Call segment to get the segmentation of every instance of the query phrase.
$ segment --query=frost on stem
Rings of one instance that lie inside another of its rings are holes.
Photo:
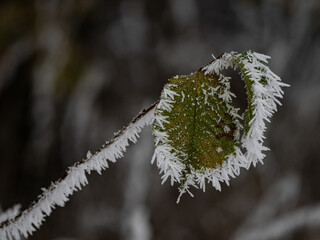
[[[4,212],[0,212],[0,224],[1,224],[6,221],[8,221],[15,218],[20,212],[21,206],[20,204],[16,204],[18,205],[14,205],[12,208],[8,209]]]
[[[45,217],[50,215],[53,209],[57,206],[63,207],[73,193],[74,192],[82,189],[82,187],[88,184],[86,174],[90,174],[92,170],[101,174],[101,171],[109,167],[109,162],[115,162],[118,158],[122,157],[130,141],[135,143],[136,142],[143,127],[152,123],[155,103],[148,108],[144,110],[126,126],[116,134],[114,138],[104,144],[96,153],[92,154],[89,151],[86,158],[70,167],[69,167],[64,176],[52,184],[46,189],[42,189],[42,194],[38,196],[38,200],[32,203],[27,209],[20,213],[19,213],[19,207],[16,207],[12,210],[0,215],[0,239],[3,240],[20,239],[20,236],[28,237],[41,226],[45,219]]]
[[[289,86],[281,82],[280,78],[271,71],[267,65],[269,56],[249,51],[240,54],[233,52],[223,54],[207,66],[190,75],[171,78],[162,91],[160,101],[155,110],[155,119],[153,125],[153,130],[156,148],[151,162],[156,161],[162,175],[163,182],[170,178],[171,184],[180,183],[180,193],[178,203],[182,194],[188,191],[192,197],[189,186],[199,187],[205,191],[205,184],[209,183],[220,192],[221,188],[220,183],[225,182],[228,186],[230,177],[236,177],[240,172],[240,168],[248,169],[251,165],[256,166],[257,162],[261,162],[266,154],[262,152],[269,149],[263,145],[265,129],[266,131],[265,121],[270,122],[270,118],[277,109],[277,105],[281,105],[279,100],[283,95],[282,87]],[[245,122],[243,127],[240,120],[243,118],[237,114],[238,110],[232,106],[232,98],[236,97],[230,90],[230,78],[222,75],[221,71],[230,67],[240,69],[241,77],[246,86],[248,98],[248,108],[244,114]]]
[[[269,122],[271,117],[281,103],[278,99],[282,98],[283,92],[281,88],[289,85],[281,82],[280,78],[267,67],[268,56],[250,51],[239,54],[234,52],[222,54],[209,65],[190,75],[184,76],[177,76],[169,80],[162,92],[160,100],[143,111],[94,154],[88,153],[85,159],[68,168],[64,176],[52,184],[46,189],[42,189],[42,194],[25,211],[19,212],[19,206],[0,215],[0,240],[20,239],[21,235],[28,237],[41,226],[46,216],[50,215],[55,206],[64,206],[74,192],[88,184],[86,175],[96,170],[100,175],[102,170],[108,168],[109,162],[114,162],[123,155],[130,141],[135,143],[143,126],[153,123],[154,142],[156,147],[152,159],[160,169],[163,183],[169,178],[172,185],[176,182],[181,183],[178,201],[183,193],[188,192],[192,195],[189,189],[190,186],[199,187],[205,191],[206,183],[210,183],[215,188],[220,191],[222,182],[229,184],[230,177],[236,177],[240,172],[240,168],[248,168],[262,161],[265,156],[263,152],[268,149],[263,145],[265,128],[265,121]],[[238,110],[232,106],[232,100],[235,96],[230,90],[230,78],[221,74],[222,70],[231,67],[240,69],[241,76],[245,83],[248,97],[248,107],[244,115],[244,124],[240,123],[243,116],[239,116]]]

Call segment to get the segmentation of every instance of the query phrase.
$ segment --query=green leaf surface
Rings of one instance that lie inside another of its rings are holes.
[[[237,126],[230,112],[230,106],[228,107],[227,103],[222,100],[221,94],[226,90],[224,85],[219,80],[219,76],[207,74],[201,71],[189,75],[177,76],[173,78],[169,79],[169,83],[164,87],[176,93],[174,100],[162,93],[161,99],[170,102],[172,109],[167,109],[157,108],[155,114],[161,114],[166,120],[162,127],[156,121],[153,126],[154,129],[168,134],[168,141],[170,146],[178,152],[178,157],[186,167],[186,171],[189,172],[191,167],[196,170],[200,170],[202,167],[209,168],[215,168],[222,165],[228,155],[233,153],[234,149],[238,142],[235,137],[235,133]]]

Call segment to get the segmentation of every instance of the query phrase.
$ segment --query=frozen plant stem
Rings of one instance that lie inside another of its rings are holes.
[[[174,76],[164,87],[159,100],[144,110],[93,155],[88,151],[86,158],[68,168],[64,176],[50,185],[48,189],[42,189],[42,194],[23,212],[14,211],[0,221],[0,240],[19,240],[21,235],[27,237],[40,227],[45,217],[50,215],[52,210],[56,206],[64,206],[73,192],[79,190],[88,183],[85,174],[96,170],[100,175],[102,170],[108,168],[108,161],[114,162],[123,155],[130,141],[135,143],[142,128],[146,125],[153,124],[153,130],[155,149],[151,162],[156,162],[162,176],[162,184],[169,178],[172,185],[176,182],[180,184],[180,193],[177,202],[186,191],[193,196],[189,188],[191,186],[205,190],[206,184],[210,184],[219,191],[223,182],[229,185],[230,179],[239,176],[241,168],[248,168],[262,162],[265,156],[265,151],[269,150],[264,144],[266,127],[265,122],[270,122],[271,117],[275,113],[283,95],[282,87],[290,86],[281,82],[280,78],[269,69],[268,64],[269,56],[250,51],[239,54],[235,52],[225,53],[216,58],[208,65],[189,75]],[[236,95],[231,92],[230,83],[231,78],[223,75],[222,71],[228,68],[240,69],[240,75],[246,86],[248,99],[248,108],[241,117],[238,113],[238,109],[233,106],[232,102]],[[244,116],[244,124],[240,123]]]
[[[76,163],[72,166],[68,168],[64,176],[53,183],[46,189],[42,189],[43,193],[38,196],[38,200],[31,203],[29,207],[13,218],[9,218],[2,222],[0,222],[0,240],[10,239],[20,239],[20,236],[28,237],[30,235],[40,227],[45,219],[45,217],[50,215],[55,206],[59,206],[63,207],[68,200],[70,195],[72,195],[74,191],[81,190],[82,187],[88,184],[86,173],[90,174],[92,170],[101,174],[101,170],[108,168],[108,161],[112,162],[116,162],[116,159],[122,157],[130,141],[134,143],[136,142],[143,127],[152,123],[154,113],[154,109],[158,101],[139,113],[132,121],[115,135],[111,140],[106,142],[98,151],[93,154],[89,152],[83,160]]]

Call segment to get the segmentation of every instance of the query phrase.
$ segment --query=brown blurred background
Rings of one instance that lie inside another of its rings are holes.
[[[2,209],[7,209],[15,203],[21,203],[24,209],[40,192],[40,188],[59,178],[68,166],[82,159],[88,150],[94,151],[98,148],[142,109],[157,100],[163,86],[169,77],[178,74],[188,74],[211,61],[211,52],[215,55],[234,50],[240,52],[249,49],[271,55],[270,67],[292,88],[285,89],[285,98],[268,129],[266,144],[272,149],[265,159],[265,164],[241,173],[240,177],[231,181],[231,187],[223,186],[221,193],[208,186],[206,193],[194,189],[195,199],[185,195],[179,205],[175,204],[178,193],[177,188],[166,184],[162,186],[157,167],[150,164],[153,148],[151,131],[148,127],[137,144],[130,146],[125,156],[100,176],[95,173],[89,176],[89,185],[80,192],[74,194],[64,208],[57,208],[44,224],[30,239],[75,240],[125,239],[130,240],[159,240],[232,239],[236,240],[263,239],[320,239],[320,2],[316,0],[224,0],[163,0],[158,1],[138,0],[80,0],[76,1],[40,0],[27,1],[1,0],[0,5],[0,202]],[[235,91],[243,91],[243,85],[235,84]]]

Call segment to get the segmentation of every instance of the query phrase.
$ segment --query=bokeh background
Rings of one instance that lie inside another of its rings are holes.
[[[57,208],[44,224],[30,239],[75,240],[125,239],[130,240],[159,240],[232,239],[236,240],[275,239],[320,239],[320,4],[319,0],[200,0],[162,0],[158,1],[138,0],[71,0],[67,1],[51,0],[20,1],[16,0],[1,0],[0,5],[0,203],[3,210],[19,202],[24,209],[38,196],[41,187],[45,187],[62,175],[67,167],[83,158],[88,150],[95,151],[118,130],[127,123],[142,109],[157,100],[163,86],[172,75],[191,73],[212,60],[211,54],[218,55],[224,52],[252,50],[271,55],[270,67],[292,88],[286,88],[283,104],[273,118],[268,128],[266,144],[272,149],[265,158],[265,164],[241,173],[240,177],[231,181],[231,187],[223,185],[221,193],[209,187],[206,192],[194,190],[195,199],[185,195],[180,204],[176,204],[178,190],[167,183],[162,186],[157,167],[150,164],[153,149],[153,142],[150,128],[146,128],[137,144],[130,146],[125,156],[101,175],[93,173],[89,177],[89,184],[80,192],[75,193],[64,208]],[[233,85],[236,91],[244,91],[242,83]]]

